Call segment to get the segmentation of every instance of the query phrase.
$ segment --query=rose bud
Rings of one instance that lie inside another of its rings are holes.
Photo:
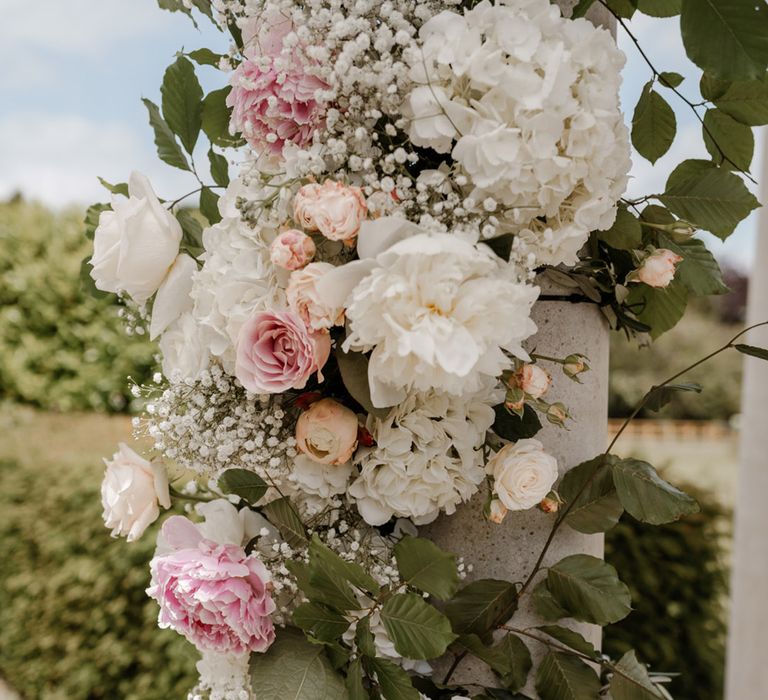
[[[510,510],[524,510],[538,505],[544,497],[548,495],[558,477],[558,467],[556,459],[544,451],[542,443],[534,439],[522,439],[515,443],[506,445],[487,462],[486,471],[494,477],[494,493],[503,506]]]
[[[546,416],[549,422],[564,428],[566,420],[570,417],[567,409],[564,404],[559,402],[549,405]]]
[[[563,502],[559,495],[556,491],[551,491],[539,504],[539,509],[546,513],[554,513],[558,512]]]
[[[515,413],[520,416],[523,414],[525,402],[525,395],[521,389],[515,386],[512,386],[507,390],[505,398],[505,407],[511,412]]]
[[[641,266],[630,274],[631,281],[638,281],[655,288],[665,288],[671,283],[674,278],[676,270],[676,266],[684,259],[672,251],[665,249],[656,249],[644,260]]]
[[[497,524],[501,524],[509,511],[507,507],[498,499],[493,499],[488,506],[486,516],[489,521]]]
[[[516,374],[517,384],[531,399],[540,399],[548,390],[552,380],[549,374],[537,365],[533,364],[525,364]]]
[[[314,403],[299,417],[296,427],[296,437],[298,449],[314,461],[324,464],[340,465],[350,460],[358,444],[358,419],[353,411],[332,399],[325,398]]]
[[[295,229],[290,229],[279,234],[270,246],[270,256],[272,263],[278,267],[291,271],[303,268],[312,260],[316,252],[316,246],[311,237],[302,232]]]
[[[587,371],[590,369],[586,362],[587,358],[580,354],[571,354],[565,358],[563,366],[563,371],[569,378],[580,382],[578,375]]]

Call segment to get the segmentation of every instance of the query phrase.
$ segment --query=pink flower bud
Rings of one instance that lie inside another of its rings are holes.
[[[671,283],[674,278],[677,266],[684,258],[667,249],[657,249],[646,258],[642,264],[633,274],[635,279],[651,287],[658,288],[665,288]]]
[[[533,364],[526,364],[517,372],[516,377],[518,386],[532,399],[538,399],[547,393],[552,380],[549,374],[537,365]]]
[[[312,460],[323,464],[340,465],[349,461],[358,444],[358,419],[353,411],[332,399],[325,398],[314,403],[299,417],[296,427],[297,448]]]
[[[283,232],[272,242],[270,252],[271,261],[278,267],[291,271],[303,268],[312,260],[316,252],[316,247],[311,237],[302,232],[295,229],[291,229]]]

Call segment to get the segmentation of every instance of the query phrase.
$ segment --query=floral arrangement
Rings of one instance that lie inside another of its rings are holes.
[[[629,591],[609,564],[576,554],[541,572],[545,551],[563,523],[584,533],[604,532],[625,512],[646,522],[669,522],[696,510],[695,501],[662,480],[649,463],[604,454],[569,471],[559,483],[558,462],[535,437],[542,419],[563,427],[569,420],[567,407],[548,398],[553,368],[575,383],[590,366],[578,347],[565,358],[542,357],[525,345],[537,329],[529,314],[544,281],[563,290],[557,298],[596,303],[614,327],[644,338],[664,332],[680,318],[688,295],[724,292],[716,262],[693,233],[700,227],[726,236],[757,204],[708,126],[713,161],[684,161],[663,194],[625,201],[631,139],[617,98],[624,59],[609,32],[581,17],[592,3],[581,1],[570,19],[546,0],[423,1],[401,0],[161,0],[164,9],[203,13],[232,38],[226,54],[204,49],[179,54],[164,76],[161,107],[145,99],[160,159],[192,174],[200,186],[175,201],[160,200],[140,173],[110,188],[113,202],[90,208],[87,222],[95,245],[87,269],[98,291],[118,295],[129,331],[157,338],[161,367],[152,386],[133,386],[146,411],[134,421],[136,435],[152,444],[146,457],[123,444],[107,465],[102,491],[105,522],[114,535],[134,540],[174,502],[187,505],[162,524],[147,593],[159,603],[158,623],[186,637],[201,652],[200,681],[190,700],[366,698],[524,698],[533,686],[543,699],[666,698],[663,682],[630,653],[617,662],[602,655],[579,633],[556,622],[564,618],[605,625],[630,612]],[[418,535],[417,527],[451,515],[479,492],[485,502],[475,515],[500,524],[509,512],[539,508],[553,518],[551,539],[524,583],[472,578],[472,566]],[[668,107],[653,83],[677,90],[678,78],[655,71],[633,119],[632,141],[643,155],[658,153],[670,131],[659,115]],[[469,655],[486,664],[495,684],[484,689],[451,684],[453,671]],[[707,64],[706,90],[733,110],[738,82]],[[546,625],[523,630],[513,626],[519,599],[530,593]],[[660,409],[674,391],[701,388],[673,383],[678,375],[652,389],[640,405]],[[223,70],[222,87],[204,96],[193,64]],[[201,132],[208,136],[209,185],[195,157]],[[635,12],[635,1],[604,3],[622,23]],[[433,668],[446,653],[454,659],[445,677],[433,678]],[[549,650],[533,675],[529,643]],[[765,351],[734,342],[724,347],[759,355]],[[199,194],[199,214],[179,205]],[[764,50],[751,61],[768,64]]]

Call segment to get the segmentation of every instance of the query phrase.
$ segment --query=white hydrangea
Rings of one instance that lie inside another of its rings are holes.
[[[485,0],[463,14],[445,10],[420,27],[420,47],[407,51],[414,85],[403,108],[410,118],[409,135],[414,144],[451,154],[469,180],[471,201],[480,202],[489,199],[499,204],[499,225],[491,228],[494,235],[505,230],[518,234],[516,252],[521,258],[533,251],[536,265],[574,263],[591,230],[609,228],[615,218],[616,204],[625,189],[630,166],[628,136],[619,104],[620,71],[625,59],[608,32],[583,19],[566,20],[549,0]]]
[[[188,694],[188,700],[252,700],[252,695],[250,691],[249,655],[221,654],[203,650],[201,660],[197,662],[196,667],[200,677],[199,684]]]
[[[461,502],[468,500],[477,490],[484,477],[482,446],[487,431],[494,422],[493,393],[487,389],[482,395],[465,398],[460,398],[437,392],[414,394],[394,409],[382,420],[370,416],[367,425],[377,445],[359,451],[355,459],[359,467],[359,475],[349,488],[349,493],[364,520],[372,525],[381,525],[394,516],[409,518],[418,525],[432,522],[442,510],[450,515]]]
[[[296,497],[301,501],[302,509],[309,514],[318,513],[329,505],[340,505],[339,496],[345,493],[353,470],[351,462],[340,465],[328,465],[319,463],[300,453],[295,457],[289,479],[297,492]]]
[[[453,234],[420,233],[398,242],[377,256],[372,271],[355,286],[347,301],[348,336],[344,345],[345,350],[372,351],[369,366],[369,378],[374,406],[391,406],[404,398],[407,392],[435,389],[458,395],[477,392],[487,377],[498,377],[511,363],[508,352],[524,359],[528,357],[520,344],[537,329],[530,317],[530,310],[538,294],[538,288],[518,282],[514,270],[483,245],[477,246]]]

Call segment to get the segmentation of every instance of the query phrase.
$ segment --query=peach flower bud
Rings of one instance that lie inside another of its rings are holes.
[[[493,499],[488,506],[487,519],[496,524],[501,524],[508,513],[508,508],[498,499]]]
[[[580,354],[571,354],[565,358],[563,366],[563,372],[570,378],[578,381],[578,375],[587,371],[590,369],[587,363],[587,358]]]
[[[549,374],[537,365],[533,364],[526,364],[518,371],[516,376],[518,385],[531,399],[538,399],[547,393],[552,380]]]
[[[563,502],[558,493],[552,490],[539,504],[539,508],[545,513],[557,513],[563,503]]]
[[[299,417],[296,427],[296,437],[298,449],[314,461],[324,464],[340,465],[349,461],[358,444],[358,419],[354,412],[332,399],[323,399],[314,403]]]
[[[361,225],[367,214],[367,204],[360,188],[346,185],[328,179],[323,185],[311,184],[303,186],[294,197],[294,218],[306,231],[318,231],[330,240],[351,244],[357,236]]]
[[[316,247],[311,237],[302,232],[295,229],[290,229],[279,234],[277,238],[271,243],[270,255],[272,263],[281,268],[292,271],[305,267],[313,258],[316,252]]]
[[[549,422],[562,427],[564,426],[566,420],[570,417],[567,409],[564,404],[557,402],[549,406],[546,416]]]
[[[633,274],[635,279],[651,287],[658,288],[666,288],[672,281],[675,275],[676,267],[684,258],[667,249],[657,249],[646,258],[642,264]]]

